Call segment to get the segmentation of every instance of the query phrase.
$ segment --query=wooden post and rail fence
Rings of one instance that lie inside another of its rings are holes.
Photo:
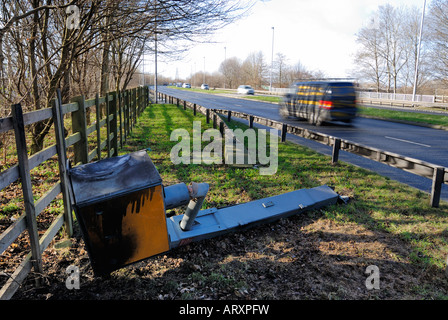
[[[147,87],[140,87],[118,92],[111,92],[102,98],[97,95],[94,99],[86,100],[84,96],[74,97],[69,104],[62,104],[59,89],[51,107],[31,112],[24,113],[21,104],[12,105],[12,116],[0,119],[0,133],[14,132],[18,163],[0,172],[0,191],[13,184],[20,182],[24,205],[24,212],[0,234],[0,255],[4,252],[27,230],[30,251],[16,268],[12,274],[1,273],[8,278],[5,282],[1,282],[0,299],[6,300],[11,298],[31,271],[37,274],[37,282],[43,271],[42,254],[62,227],[68,236],[72,236],[73,230],[73,219],[67,172],[67,149],[72,146],[73,156],[71,160],[74,165],[82,164],[105,157],[117,156],[120,149],[136,123],[137,118],[149,103],[149,91]],[[59,173],[59,179],[43,196],[36,200],[33,194],[31,176],[30,171],[53,157],[57,157]],[[48,119],[52,119],[56,143],[30,156],[28,152],[26,126]],[[63,212],[56,216],[47,230],[38,230],[37,218],[56,197],[62,193]],[[88,125],[87,112],[89,108],[94,108],[94,121],[93,125]],[[64,118],[66,118],[66,126],[71,128],[71,135],[65,136]],[[101,117],[101,106],[105,111],[105,115]],[[105,138],[101,138],[106,130]]]

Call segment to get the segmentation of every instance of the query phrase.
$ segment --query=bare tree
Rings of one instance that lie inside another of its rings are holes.
[[[61,88],[63,101],[67,101],[74,90],[70,87],[76,82],[76,91],[85,90],[89,83],[84,78],[91,74],[96,76],[99,70],[100,90],[102,94],[111,89],[110,78],[117,71],[115,84],[123,71],[125,75],[121,84],[126,87],[129,78],[137,69],[139,60],[144,49],[145,40],[152,39],[154,34],[160,34],[159,40],[168,43],[177,39],[196,40],[241,16],[251,6],[249,1],[189,0],[148,0],[144,1],[136,0],[123,1],[113,0],[73,1],[66,3],[62,0],[20,0],[12,1],[0,0],[0,79],[4,89],[0,93],[2,100],[8,104],[20,102],[29,109],[36,110],[50,106],[57,88]],[[32,130],[32,141],[31,152],[37,152],[43,148],[44,139],[51,127],[51,120],[34,124]],[[78,25],[74,27],[66,23],[69,15],[66,11],[74,3],[79,10]],[[75,74],[74,70],[82,72],[83,76]],[[118,73],[120,62],[123,69]],[[92,57],[97,65],[91,64]],[[121,44],[128,43],[128,47]]]
[[[286,77],[287,73],[288,66],[287,63],[287,56],[282,53],[278,53],[276,54],[276,58],[274,61],[274,75],[277,80],[277,87],[282,88],[286,84],[289,82]]]
[[[287,74],[288,75],[287,80],[289,84],[295,81],[306,79],[311,79],[314,77],[311,71],[309,71],[299,60],[295,65],[291,66],[288,71]]]
[[[448,83],[448,0],[433,0],[430,4],[428,12],[427,23],[428,29],[427,33],[428,45],[430,51],[429,56],[432,66],[431,70],[435,77]]]
[[[263,52],[259,51],[257,52],[250,53],[243,63],[241,67],[242,76],[242,80],[244,83],[252,85],[255,88],[261,88],[266,82],[266,78],[267,66],[264,57]]]
[[[357,35],[357,41],[360,47],[355,56],[355,63],[358,68],[356,72],[359,78],[366,80],[374,84],[376,91],[384,90],[395,93],[400,89],[405,91],[408,87],[413,86],[419,33],[420,17],[419,10],[414,7],[400,7],[396,8],[389,4],[379,7],[368,25],[361,28]],[[421,76],[419,82],[420,86],[425,80],[425,76]],[[422,67],[422,72],[426,69]]]
[[[226,86],[226,88],[235,88],[240,84],[241,80],[241,74],[240,76],[241,68],[241,63],[239,59],[235,57],[234,57],[227,59],[221,63],[219,70],[223,75],[225,80]]]
[[[356,54],[355,62],[359,68],[356,72],[358,76],[374,83],[378,93],[382,86],[382,81],[385,71],[385,63],[380,53],[382,46],[382,40],[379,29],[376,24],[373,18],[368,26],[364,27],[357,33],[357,41],[361,48]]]
[[[404,21],[404,26],[402,36],[402,40],[404,49],[408,58],[407,62],[403,68],[401,78],[401,84],[405,92],[411,93],[415,80],[416,64],[418,56],[418,48],[420,37],[421,14],[421,10],[416,7],[405,8],[403,17]],[[427,44],[428,42],[425,29],[423,27],[421,46],[418,67],[419,68],[417,80],[417,89],[425,85],[429,80],[430,70],[429,72],[430,67]]]

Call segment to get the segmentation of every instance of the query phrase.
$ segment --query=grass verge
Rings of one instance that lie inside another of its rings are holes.
[[[391,259],[397,263],[405,261],[414,267],[436,271],[440,276],[443,272],[448,251],[448,206],[444,202],[439,209],[429,207],[429,195],[369,171],[345,163],[331,164],[330,157],[319,154],[307,148],[288,142],[279,145],[279,167],[277,173],[271,176],[260,176],[257,168],[234,168],[223,165],[173,165],[168,154],[177,141],[169,141],[170,132],[176,128],[183,128],[191,131],[192,111],[185,111],[170,105],[154,105],[146,110],[133,134],[135,143],[126,148],[126,152],[148,147],[152,149],[150,153],[166,185],[179,182],[209,182],[210,190],[203,207],[223,206],[241,203],[302,188],[309,188],[325,184],[333,186],[339,194],[348,196],[352,199],[348,205],[336,205],[311,214],[317,218],[338,225],[351,225],[375,232],[383,232],[399,243],[406,243],[407,250],[396,249],[395,253],[391,254]],[[209,127],[203,117],[197,117],[193,120],[201,120],[204,129]],[[246,128],[243,124],[232,122],[231,126]],[[340,243],[341,246],[350,246],[350,243]]]
[[[166,185],[182,182],[208,182],[210,189],[203,208],[227,206],[299,189],[327,184],[334,187],[336,192],[352,198],[348,204],[331,206],[247,230],[177,248],[164,254],[116,271],[109,278],[93,278],[82,240],[78,237],[71,248],[53,254],[54,264],[46,270],[46,278],[50,284],[36,291],[25,285],[18,298],[73,299],[358,299],[448,299],[448,283],[445,273],[445,260],[448,253],[448,204],[443,202],[439,208],[430,208],[428,195],[377,174],[342,162],[332,165],[330,157],[319,154],[310,149],[288,142],[279,144],[278,151],[279,168],[275,175],[261,176],[257,167],[238,168],[224,165],[173,164],[170,159],[170,150],[178,141],[169,141],[172,130],[182,128],[192,132],[192,121],[200,121],[203,130],[211,127],[202,115],[194,116],[192,112],[172,105],[152,105],[145,110],[120,154],[150,148],[149,154]],[[67,290],[65,286],[65,267],[71,264],[80,266],[81,290]],[[380,289],[368,290],[366,286],[366,267],[376,265],[380,272]],[[248,128],[241,123],[230,122],[231,127]]]
[[[406,121],[425,124],[436,125],[448,127],[448,112],[446,116],[442,115],[434,114],[430,114],[414,112],[399,111],[384,109],[359,106],[358,108],[359,114],[382,119],[388,119],[395,120]]]

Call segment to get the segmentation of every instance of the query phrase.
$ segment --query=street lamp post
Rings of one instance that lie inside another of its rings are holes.
[[[143,77],[141,78],[143,78],[142,82],[143,88],[145,85],[145,41],[144,39],[143,46],[142,63],[142,71]]]
[[[158,94],[157,85],[158,80],[157,71],[157,24],[158,11],[157,10],[157,0],[154,0],[155,15],[154,20],[155,18],[154,25],[154,38],[155,44],[154,42],[155,49],[154,47],[155,51],[154,64],[155,64],[154,69],[154,94],[155,102],[157,105],[158,101],[158,97],[157,99]]]
[[[224,47],[224,53],[225,51],[224,60],[224,64],[226,61],[226,47]],[[226,79],[224,75],[224,90],[226,87]]]
[[[422,36],[422,32],[424,20],[425,10],[426,4],[426,0],[424,0],[424,5],[423,5],[421,22],[420,29],[419,39],[418,44],[416,61],[415,70],[415,76],[414,81],[413,92],[412,101],[415,101],[416,91],[417,87],[418,75],[419,61],[421,44]]]
[[[270,79],[270,87],[269,91],[273,90],[272,89],[272,81],[273,65],[274,48],[274,27],[272,27],[272,47],[271,58],[271,62]]]
[[[155,33],[155,66],[154,83],[155,101],[156,105],[158,103],[157,94],[158,96],[157,87],[157,83],[158,79],[157,74],[157,30]]]
[[[205,80],[205,55],[203,58],[204,62],[203,75],[203,83],[205,84],[206,83]]]

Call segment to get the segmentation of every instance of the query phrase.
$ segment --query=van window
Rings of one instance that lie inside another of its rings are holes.
[[[340,84],[332,84],[330,88],[332,95],[341,96],[349,95],[353,95],[355,94],[353,85],[351,84],[346,83],[342,83]]]

